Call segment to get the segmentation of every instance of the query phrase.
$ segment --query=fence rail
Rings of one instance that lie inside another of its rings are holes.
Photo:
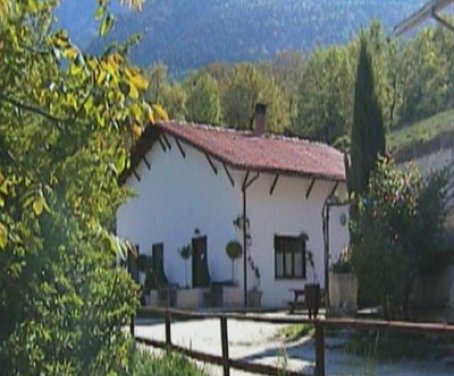
[[[151,339],[135,336],[133,322],[131,326],[131,333],[137,343],[163,349],[176,351],[196,360],[218,365],[223,367],[224,376],[229,376],[231,368],[263,375],[281,375],[284,370],[273,366],[247,362],[242,360],[229,358],[229,353],[227,320],[261,322],[275,324],[309,324],[315,327],[315,375],[320,376],[325,376],[325,334],[326,328],[343,328],[367,330],[373,329],[382,330],[390,330],[417,333],[448,334],[454,334],[454,325],[431,323],[422,323],[378,320],[340,319],[331,318],[327,319],[311,319],[292,317],[266,317],[254,314],[237,314],[233,313],[225,314],[205,313],[168,308],[154,307],[146,307],[139,310],[142,315],[156,315],[165,318],[165,341]],[[215,319],[220,320],[220,325],[222,356],[213,355],[186,348],[172,343],[171,334],[172,317],[195,319]],[[293,376],[308,376],[308,374],[285,370],[286,375]]]

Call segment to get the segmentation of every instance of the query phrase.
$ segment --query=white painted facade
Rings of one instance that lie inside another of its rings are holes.
[[[151,163],[150,169],[142,162],[136,169],[140,182],[132,174],[125,183],[135,191],[136,196],[120,208],[117,215],[117,232],[119,236],[139,245],[142,253],[151,254],[152,243],[164,243],[164,268],[170,282],[185,286],[185,264],[176,251],[197,236],[206,236],[208,245],[208,267],[212,281],[231,280],[231,262],[224,251],[227,242],[235,239],[242,243],[243,235],[232,223],[243,211],[243,196],[241,188],[247,171],[229,169],[236,184],[232,187],[222,163],[213,159],[217,174],[213,170],[203,153],[181,141],[186,157],[181,154],[173,137],[168,136],[172,149],[165,152],[157,142],[145,156]],[[275,176],[263,173],[247,190],[246,198],[247,208],[247,217],[250,221],[251,243],[248,251],[261,273],[260,285],[248,263],[248,288],[258,287],[263,293],[261,305],[269,307],[284,307],[292,297],[289,288],[303,288],[305,279],[275,280],[274,235],[297,236],[304,232],[308,235],[307,249],[313,251],[317,281],[324,285],[324,248],[322,234],[322,205],[334,186],[334,182],[317,180],[308,199],[306,195],[311,180],[299,177],[281,176],[271,196],[270,189]],[[340,222],[341,214],[347,215],[348,210],[344,207],[331,209],[330,232],[330,253],[332,259],[336,258],[344,246],[348,245],[348,227]],[[235,278],[243,287],[243,258],[235,262]],[[342,198],[346,195],[346,185],[340,182],[337,191],[338,196]],[[313,282],[313,272],[307,263],[307,281]],[[192,283],[190,259],[187,266],[187,280]]]

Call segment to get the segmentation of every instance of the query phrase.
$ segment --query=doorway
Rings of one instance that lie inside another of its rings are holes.
[[[199,287],[208,287],[210,283],[210,279],[208,270],[207,255],[207,236],[194,238],[192,240],[192,285],[194,288]]]

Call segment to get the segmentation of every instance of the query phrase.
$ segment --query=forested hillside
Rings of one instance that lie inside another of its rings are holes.
[[[424,1],[419,0],[241,0],[149,0],[145,4],[143,12],[139,15],[128,13],[120,15],[112,33],[105,39],[94,38],[89,49],[98,51],[113,41],[125,41],[132,31],[142,33],[142,42],[132,50],[133,61],[143,66],[147,66],[156,61],[163,61],[169,68],[171,73],[182,74],[193,68],[199,67],[215,61],[256,61],[272,57],[277,51],[291,49],[307,51],[316,47],[348,42],[361,26],[367,26],[373,18],[378,19],[389,29],[407,15],[420,7]],[[68,22],[80,22],[80,17],[69,17]],[[60,11],[64,16],[64,8]],[[79,1],[85,3],[90,0]]]
[[[307,54],[296,51],[281,52],[273,59],[256,63],[216,63],[197,69],[179,82],[169,79],[164,65],[154,65],[147,69],[150,83],[149,100],[164,106],[172,118],[239,128],[248,128],[255,103],[261,101],[268,104],[268,132],[285,133],[324,141],[340,147],[348,147],[353,118],[353,98],[359,49],[359,38],[357,34],[349,43],[318,49]],[[375,22],[368,26],[364,31],[372,55],[377,92],[383,111],[385,126],[390,130],[403,127],[437,113],[454,107],[454,40],[449,30],[439,27],[430,27],[422,30],[412,38],[405,40],[389,40],[381,25]]]

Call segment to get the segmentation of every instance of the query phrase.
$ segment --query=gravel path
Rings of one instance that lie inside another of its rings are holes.
[[[285,343],[278,338],[278,332],[284,325],[280,325],[228,320],[229,348],[230,357],[240,359],[283,367],[293,370],[312,374],[314,370],[315,358],[314,344],[312,339],[304,338],[292,343]],[[373,376],[386,375],[419,376],[449,376],[454,375],[454,366],[449,366],[441,362],[420,362],[380,363],[346,354],[340,348],[339,340],[335,338],[326,338],[326,375],[369,375]],[[220,325],[218,320],[208,319],[179,322],[172,324],[172,342],[185,347],[215,355],[221,355]],[[142,337],[165,340],[165,332],[164,325],[159,322],[136,325],[136,335]],[[214,366],[204,366],[210,375],[222,375],[221,368]],[[231,374],[236,376],[247,375],[246,373],[232,370]]]

